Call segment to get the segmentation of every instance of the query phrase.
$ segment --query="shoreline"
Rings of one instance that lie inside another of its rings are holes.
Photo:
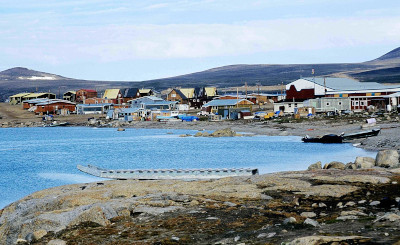
[[[208,122],[210,121],[182,122],[167,122],[139,121],[127,122],[102,120],[94,118],[93,121],[82,121],[82,120],[71,122],[67,127],[94,127],[123,128],[163,129],[183,129],[199,131],[214,131],[229,128],[236,132],[242,132],[268,136],[296,136],[303,137],[306,135],[313,137],[328,134],[336,134],[358,132],[364,130],[361,122],[353,122],[346,120],[304,120],[301,122],[285,122],[281,123],[274,121],[246,121],[242,120],[234,121]],[[383,122],[379,122],[375,125],[367,129],[380,128],[381,130],[378,136],[347,141],[357,147],[367,150],[376,151],[387,149],[395,149],[400,151],[400,124],[396,121],[387,121]],[[32,127],[43,127],[44,122],[0,122],[1,128]],[[69,122],[61,117],[56,119],[58,122]]]

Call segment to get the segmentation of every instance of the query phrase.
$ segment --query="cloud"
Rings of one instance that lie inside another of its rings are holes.
[[[170,5],[167,3],[159,3],[157,4],[153,4],[145,7],[142,9],[148,10],[159,9],[168,7]]]
[[[74,62],[74,60],[87,60],[106,62],[147,59],[202,58],[225,56],[233,56],[293,50],[299,51],[328,49],[340,47],[348,47],[387,44],[396,44],[400,42],[400,17],[388,17],[386,18],[356,18],[324,19],[320,18],[308,19],[287,19],[267,21],[254,21],[235,24],[181,24],[159,25],[132,25],[97,27],[67,27],[63,29],[35,29],[23,35],[35,36],[23,47],[3,46],[8,55],[12,55],[26,59],[46,61],[53,64]],[[12,32],[13,36],[22,34]]]

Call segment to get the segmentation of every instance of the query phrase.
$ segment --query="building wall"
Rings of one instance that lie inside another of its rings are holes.
[[[295,109],[296,108],[300,108],[304,106],[303,102],[283,102],[281,103],[275,103],[274,106],[274,112],[281,111],[282,111],[287,114],[287,113],[291,114],[294,113]]]
[[[79,102],[83,102],[84,99],[92,98],[97,97],[97,93],[98,92],[94,91],[78,90],[76,93],[76,101]]]
[[[112,100],[100,98],[89,98],[87,99],[86,99],[82,102],[85,104],[99,104],[108,103],[112,103]]]
[[[314,88],[306,89],[301,89],[299,92],[293,84],[287,91],[286,89],[286,99],[289,100],[294,100],[292,99],[298,100],[302,100],[311,99],[315,98],[315,92]]]
[[[180,101],[182,104],[184,101],[184,100],[178,92],[174,89],[168,94],[167,99],[169,101]]]
[[[35,113],[45,113],[49,112],[50,114],[54,114],[57,110],[66,109],[70,111],[71,112],[75,111],[76,106],[72,104],[60,103],[53,103],[55,104],[43,105],[39,105],[35,111]]]
[[[293,85],[295,89],[298,93],[299,92],[302,90],[308,91],[313,89],[315,97],[316,96],[324,96],[325,94],[325,90],[329,91],[333,91],[331,89],[323,87],[324,86],[319,85],[307,80],[303,79],[299,79],[297,80],[292,82],[286,85],[286,91],[290,90]],[[310,93],[308,92],[302,92],[305,93]],[[294,90],[293,93],[296,93]],[[289,99],[288,97],[285,99]],[[294,98],[289,98],[292,99]]]
[[[342,98],[350,98],[351,102],[351,110],[356,111],[360,111],[367,110],[369,106],[373,105],[374,106],[378,109],[385,109],[386,102],[385,97],[385,96],[393,93],[395,92],[389,91],[383,91],[379,92],[374,92],[346,93],[342,93],[328,94],[327,97]]]
[[[308,106],[316,108],[317,113],[318,112],[329,112],[340,111],[351,110],[351,99],[346,97],[342,98],[324,97],[316,99],[309,99],[311,100],[304,101],[304,106]]]

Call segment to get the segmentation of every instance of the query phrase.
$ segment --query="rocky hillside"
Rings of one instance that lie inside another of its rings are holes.
[[[283,244],[392,244],[400,242],[400,168],[391,169],[371,167],[379,162],[383,167],[390,157],[382,155],[376,159],[370,158],[357,158],[355,162],[347,165],[336,162],[327,164],[323,170],[319,163],[313,164],[308,171],[279,173],[248,177],[227,178],[215,180],[191,181],[165,180],[151,181],[119,180],[63,186],[36,192],[8,206],[0,212],[0,244],[82,244]],[[398,155],[396,151],[391,151],[396,155],[394,160],[398,166]]]

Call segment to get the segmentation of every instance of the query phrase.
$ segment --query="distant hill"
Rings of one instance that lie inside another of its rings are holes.
[[[398,48],[397,48],[376,59],[377,60],[384,60],[395,59],[399,59],[400,57],[400,47]]]
[[[351,77],[364,82],[400,83],[400,48],[397,48],[375,59],[370,61],[359,63],[304,64],[287,64],[283,65],[273,64],[257,64],[253,65],[241,64],[219,67],[199,72],[174,77],[137,82],[103,81],[95,81],[74,79],[48,73],[31,70],[26,68],[18,67],[10,69],[0,72],[0,101],[6,99],[10,95],[21,92],[50,91],[57,94],[70,90],[76,90],[82,88],[95,89],[101,93],[107,88],[146,87],[160,90],[172,87],[188,87],[207,86],[228,87],[243,86],[246,81],[248,85],[277,85],[282,83],[286,84],[301,77],[307,77],[311,75],[311,70],[315,69],[315,76]]]
[[[64,80],[69,79],[64,77],[48,73],[36,71],[21,67],[16,67],[0,72],[0,79],[3,80]]]
[[[171,87],[184,85],[189,87],[193,86],[214,85],[222,87],[233,86],[242,86],[246,82],[250,85],[254,85],[258,83],[265,85],[275,85],[283,83],[287,83],[298,78],[311,76],[311,70],[315,69],[315,76],[325,76],[352,77],[367,82],[400,83],[400,74],[398,68],[400,68],[400,48],[397,48],[374,60],[361,63],[342,63],[320,64],[298,64],[276,65],[266,65],[262,64],[248,65],[245,64],[225,66],[194,73],[168,78],[145,81],[144,84],[157,87],[167,85]]]
[[[98,90],[100,94],[107,88],[124,88],[133,86],[130,83],[114,81],[99,81],[81,80],[63,77],[58,75],[37,71],[21,67],[16,67],[0,72],[0,101],[4,101],[11,95],[23,92],[50,92],[54,93],[58,96],[69,90],[77,90],[83,88]]]

